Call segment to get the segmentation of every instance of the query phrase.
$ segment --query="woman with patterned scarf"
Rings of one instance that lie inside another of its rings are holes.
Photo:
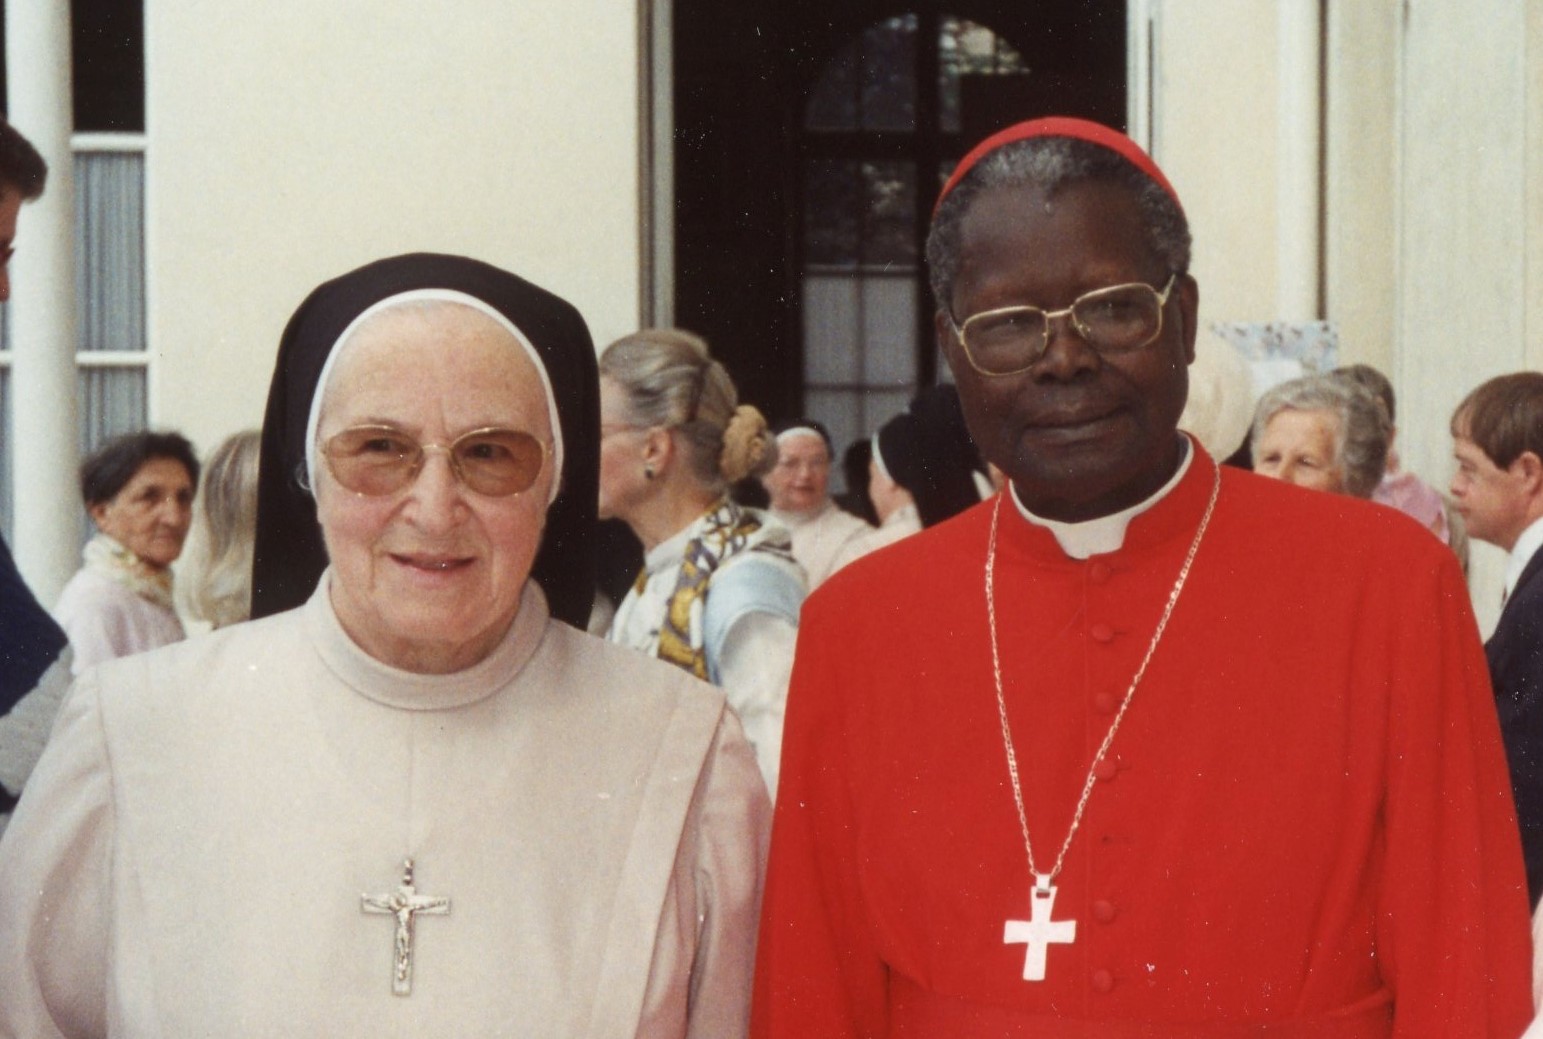
[[[83,462],[80,471],[83,501],[98,531],[84,547],[82,567],[63,588],[53,614],[71,642],[75,675],[103,661],[152,649],[183,639],[184,631],[173,606],[171,564],[180,556],[190,525],[199,465],[191,443],[177,433],[141,431],[111,439]]]
[[[792,557],[789,533],[766,513],[736,504],[726,493],[731,483],[767,472],[775,461],[775,444],[759,411],[740,404],[731,379],[700,337],[678,330],[645,330],[612,343],[600,358],[602,428],[599,515],[624,520],[644,544],[644,569],[617,610],[607,638],[669,661],[723,688],[750,738],[769,789],[775,795],[784,706],[805,579]]]

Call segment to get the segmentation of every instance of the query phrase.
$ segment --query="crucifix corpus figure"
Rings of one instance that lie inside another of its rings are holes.
[[[404,871],[402,883],[394,894],[387,896],[361,895],[361,909],[366,914],[392,914],[396,919],[392,987],[394,995],[407,996],[411,991],[413,955],[414,923],[417,914],[448,915],[450,911],[450,901],[448,897],[418,895],[415,888],[413,863],[410,858],[404,861]]]

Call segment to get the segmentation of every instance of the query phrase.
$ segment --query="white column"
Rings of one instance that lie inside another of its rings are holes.
[[[77,519],[79,515],[74,313],[75,267],[73,244],[74,199],[70,139],[72,124],[70,30],[70,5],[59,0],[5,0],[9,120],[39,149],[50,167],[44,196],[24,206],[19,220],[17,255],[11,263],[12,418],[14,491],[14,550],[20,570],[44,606],[50,606],[77,564]]]
[[[1127,0],[1127,134],[1156,159],[1160,159],[1153,117],[1156,106],[1156,7],[1158,0]]]
[[[1277,205],[1278,315],[1285,320],[1317,320],[1320,315],[1321,126],[1320,101],[1322,78],[1321,0],[1277,0],[1279,35],[1278,62],[1278,154]]]

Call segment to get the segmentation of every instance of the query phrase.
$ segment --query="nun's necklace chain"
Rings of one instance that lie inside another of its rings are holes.
[[[1041,872],[1035,861],[1024,804],[1020,775],[1007,711],[1001,667],[994,594],[994,577],[999,516],[1005,493],[998,496],[992,515],[986,559],[984,581],[996,697],[1009,774],[1029,868],[1034,879],[1030,921],[1008,920],[1005,927],[1004,943],[1027,943],[1024,980],[1038,981],[1044,978],[1048,944],[1073,942],[1075,935],[1075,921],[1052,921],[1051,917],[1056,890],[1055,882],[1063,867],[1070,846],[1080,826],[1097,777],[1099,766],[1105,759],[1187,581],[1191,566],[1210,523],[1219,494],[1221,473],[1213,461],[1213,483],[1209,500],[1150,642],[1106,734],[1093,757],[1067,833],[1049,872]]]
[[[407,819],[407,843],[401,879],[396,890],[385,894],[362,893],[360,897],[361,912],[365,914],[386,915],[394,918],[392,981],[393,995],[405,997],[411,994],[412,988],[416,918],[421,915],[448,915],[450,911],[450,897],[420,895],[416,889],[413,850],[415,843],[413,828],[416,763],[417,759],[414,719],[408,718]]]

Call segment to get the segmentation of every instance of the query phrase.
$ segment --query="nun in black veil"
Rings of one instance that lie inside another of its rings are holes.
[[[416,254],[377,262],[321,286],[304,302],[284,333],[264,433],[253,622],[99,668],[76,685],[0,850],[0,1035],[321,1034],[444,1035],[731,1036],[744,1034],[769,804],[751,751],[720,693],[679,670],[576,631],[590,608],[599,434],[595,358],[586,326],[570,305],[506,272],[465,258]]]
[[[592,605],[595,577],[594,529],[598,489],[599,407],[596,356],[588,330],[580,314],[564,300],[499,268],[457,256],[414,254],[375,262],[322,285],[299,307],[283,334],[264,419],[253,589],[253,618],[297,607],[310,596],[327,562],[313,496],[303,482],[308,451],[305,435],[317,384],[334,344],[360,313],[384,299],[422,288],[457,289],[486,302],[523,330],[543,363],[557,400],[566,450],[558,497],[547,512],[547,533],[531,573],[545,591],[554,617],[583,628]]]

